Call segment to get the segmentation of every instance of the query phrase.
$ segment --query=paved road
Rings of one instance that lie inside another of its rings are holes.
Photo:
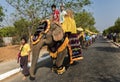
[[[27,77],[27,80],[23,81],[21,80],[22,76],[21,72],[15,75],[10,77],[3,81],[1,82],[120,82],[120,48],[118,48],[108,41],[102,38],[99,38],[97,41],[86,50],[83,50],[84,60],[79,61],[77,62],[73,65],[68,68],[66,72],[62,75],[58,75],[52,72],[51,73],[50,67],[51,67],[50,63],[51,63],[50,59],[49,59],[45,61],[40,63],[38,67],[38,69],[36,73],[36,80],[32,81],[30,81]]]

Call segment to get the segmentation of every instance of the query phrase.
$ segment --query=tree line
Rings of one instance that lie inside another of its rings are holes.
[[[120,17],[118,17],[114,23],[114,25],[109,27],[103,31],[103,35],[106,35],[112,33],[120,33]]]

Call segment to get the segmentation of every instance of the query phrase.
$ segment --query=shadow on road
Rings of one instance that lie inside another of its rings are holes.
[[[120,82],[120,78],[115,76],[111,75],[106,76],[100,75],[100,78],[97,78],[102,82]]]
[[[35,72],[36,73],[39,68],[43,67],[50,68],[51,69],[53,65],[52,60],[53,59],[49,58],[37,64]],[[67,56],[64,60],[64,65],[66,68],[67,69],[68,69],[70,65],[69,64],[69,60]],[[72,65],[77,65],[79,63],[76,62]]]
[[[98,43],[109,43],[111,42],[101,41]]]
[[[114,52],[119,53],[120,53],[120,49],[119,48],[109,47],[95,47],[96,50],[101,51],[109,52],[114,53]]]

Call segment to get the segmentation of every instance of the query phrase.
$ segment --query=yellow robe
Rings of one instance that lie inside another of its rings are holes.
[[[21,52],[21,56],[25,56],[29,55],[29,53],[31,49],[30,50],[30,45],[29,44],[25,44],[23,47],[23,49],[22,46],[22,44],[20,47]],[[21,49],[21,47],[22,49],[21,51]]]
[[[76,25],[75,20],[68,16],[66,16],[64,21],[62,25],[62,27],[65,33],[66,32],[77,33],[76,29]]]

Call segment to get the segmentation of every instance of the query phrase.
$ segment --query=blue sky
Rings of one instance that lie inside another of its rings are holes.
[[[91,11],[92,13],[93,11],[93,15],[96,21],[95,27],[96,26],[98,30],[102,31],[110,26],[114,25],[114,23],[119,16],[120,18],[120,0],[91,0],[93,3],[91,6],[87,7],[87,10]]]
[[[90,4],[92,5],[85,8],[89,11],[92,12],[96,22],[95,26],[96,26],[98,30],[102,31],[110,26],[114,25],[115,20],[119,17],[120,17],[120,0],[90,0],[94,3],[92,4]],[[14,9],[9,5],[4,1],[6,0],[0,0],[0,5],[4,6],[5,9],[7,9],[6,15],[7,13],[7,18],[10,18],[10,13],[14,12]],[[5,25],[5,20],[4,23]],[[10,23],[9,20],[8,22]]]
[[[4,9],[5,17],[4,21],[1,23],[5,26],[11,25],[11,13],[12,13],[16,10],[8,4],[5,0],[0,0],[0,4],[3,8]]]

